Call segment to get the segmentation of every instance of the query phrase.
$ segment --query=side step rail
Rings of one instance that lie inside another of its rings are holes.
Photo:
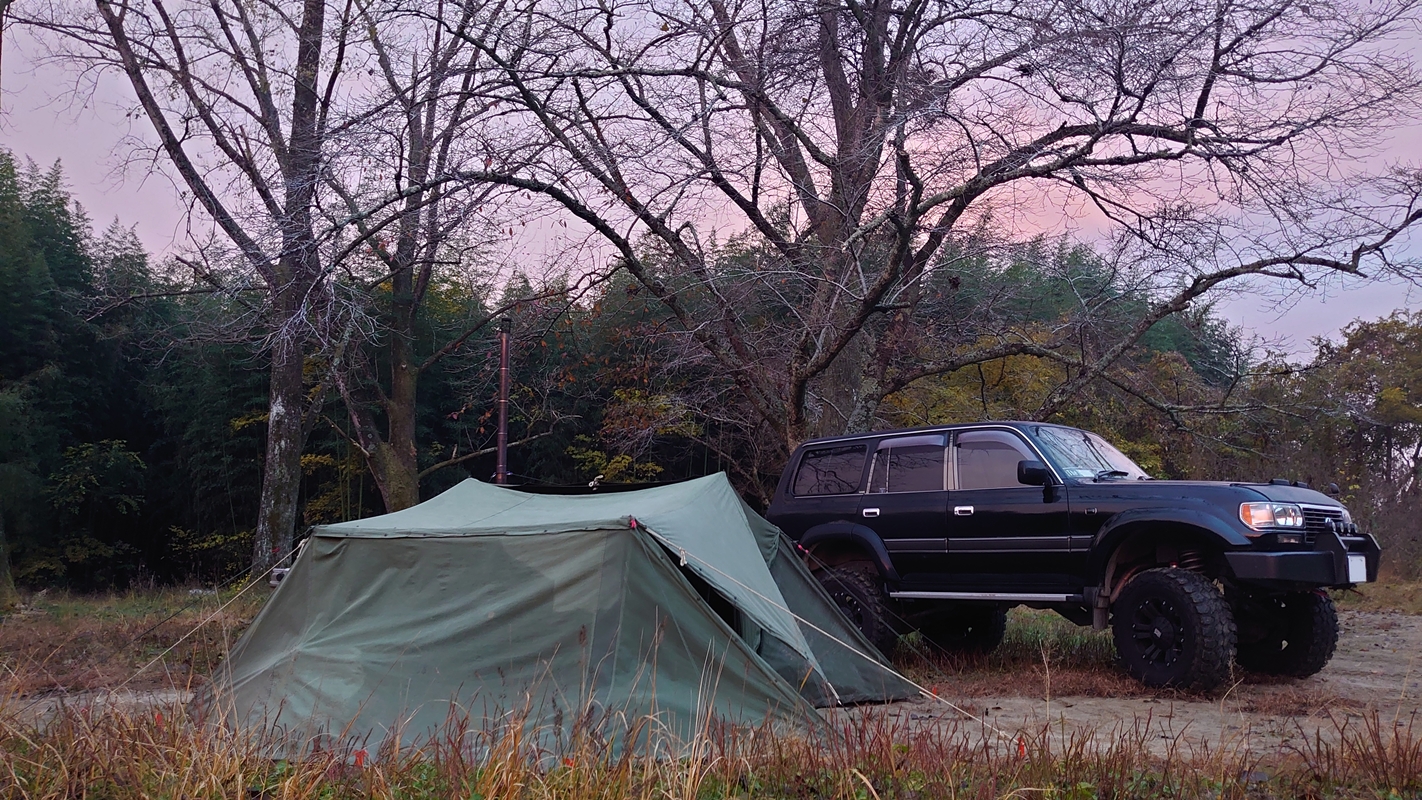
[[[1084,603],[1084,597],[1080,594],[1005,593],[1001,592],[947,592],[925,591],[893,591],[889,593],[891,597],[901,599],[951,600],[979,600],[1051,603]]]

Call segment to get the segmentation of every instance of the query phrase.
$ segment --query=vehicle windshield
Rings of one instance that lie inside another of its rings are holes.
[[[1149,477],[1138,465],[1099,435],[1077,429],[1048,426],[1038,426],[1033,431],[1037,439],[1048,451],[1068,478],[1089,479],[1115,479],[1132,480],[1145,479]]]

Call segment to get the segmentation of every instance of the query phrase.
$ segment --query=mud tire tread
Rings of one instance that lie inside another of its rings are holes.
[[[1237,655],[1237,661],[1242,668],[1258,673],[1302,678],[1316,674],[1324,668],[1335,653],[1339,634],[1339,624],[1335,605],[1328,595],[1312,592],[1297,592],[1285,596],[1281,622],[1288,631],[1285,635],[1262,642],[1241,646]],[[1297,648],[1292,642],[1288,647],[1281,646],[1291,636],[1296,636]]]
[[[1171,567],[1150,569],[1140,573],[1127,584],[1113,604],[1113,636],[1116,645],[1118,662],[1135,678],[1148,686],[1180,688],[1197,691],[1210,691],[1229,679],[1236,651],[1236,627],[1232,611],[1223,594],[1206,575],[1184,569]],[[1193,629],[1193,640],[1186,648],[1177,666],[1165,674],[1147,672],[1132,643],[1130,632],[1131,619],[1127,611],[1148,593],[1163,594],[1180,606],[1188,626]]]
[[[894,616],[888,604],[888,598],[881,579],[871,563],[850,562],[836,567],[828,568],[817,573],[817,577],[836,605],[882,654],[891,655],[898,640],[898,634],[892,623]],[[856,603],[861,610],[858,614],[846,609],[846,605]]]

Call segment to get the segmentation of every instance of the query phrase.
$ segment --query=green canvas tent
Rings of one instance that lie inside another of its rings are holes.
[[[741,501],[723,474],[629,493],[565,496],[531,494],[469,480],[416,507],[378,517],[316,528],[285,578],[217,675],[202,704],[245,726],[270,727],[307,746],[317,737],[375,747],[398,731],[403,742],[431,735],[453,716],[485,721],[514,713],[539,731],[562,735],[576,719],[628,730],[641,720],[684,741],[709,719],[741,723],[815,724],[814,705],[902,699],[914,691],[838,611],[794,553],[788,539]]]

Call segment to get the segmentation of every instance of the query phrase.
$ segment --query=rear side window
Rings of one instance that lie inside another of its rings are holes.
[[[870,481],[869,493],[892,493],[934,491],[941,491],[945,489],[946,458],[942,435],[913,437],[881,443],[875,455]]]
[[[1036,456],[1019,437],[1006,431],[973,431],[958,434],[955,441],[957,488],[965,490],[1016,487],[1021,486],[1017,479],[1017,463],[1022,460],[1038,460]]]
[[[866,446],[861,444],[822,448],[807,451],[802,458],[793,485],[793,493],[797,496],[846,494],[858,492],[866,458]]]

